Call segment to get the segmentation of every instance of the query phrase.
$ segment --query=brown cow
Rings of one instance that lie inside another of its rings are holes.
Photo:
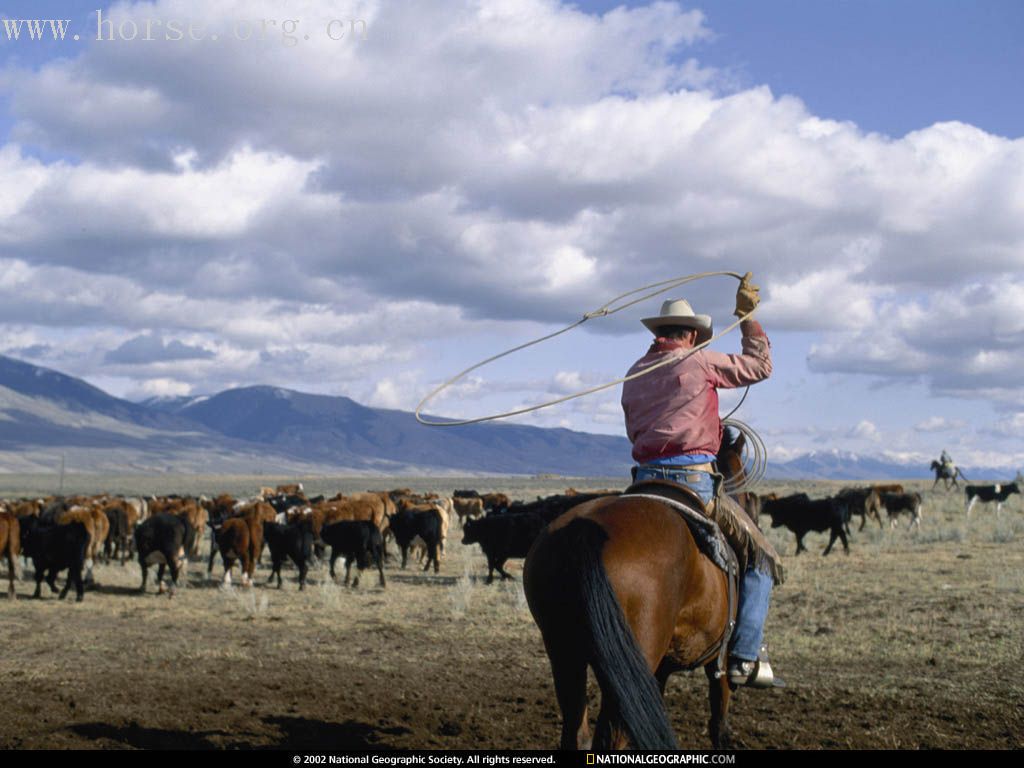
[[[303,487],[302,483],[296,483],[294,484],[284,484],[276,486],[276,494],[299,495],[303,493]]]
[[[187,553],[187,557],[198,558],[201,541],[201,533],[206,529],[209,516],[206,507],[194,500],[186,500],[170,513],[187,520],[194,533],[191,550]]]
[[[249,528],[250,555],[252,562],[249,574],[251,578],[255,565],[260,559],[264,543],[263,522],[275,522],[276,512],[269,503],[256,501],[242,506],[234,511],[233,516],[241,518],[245,520]]]
[[[486,510],[494,511],[507,508],[511,505],[511,499],[506,495],[502,493],[489,493],[480,495]]]
[[[385,505],[380,497],[373,494],[366,494],[364,498],[350,497],[337,501],[327,501],[317,504],[312,508],[324,510],[324,524],[341,520],[367,520],[372,522],[383,532],[387,526],[387,521],[385,513]]]
[[[900,484],[877,484],[870,487],[881,497],[887,493],[904,494],[904,487]]]
[[[462,498],[456,497],[452,499],[454,513],[458,516],[460,527],[464,527],[466,519],[472,519],[484,515],[484,507],[482,499],[478,497],[474,498]]]
[[[24,500],[8,502],[7,506],[9,511],[16,517],[29,516],[38,516],[41,510],[43,504],[42,500],[35,500],[27,499]]]
[[[233,517],[226,519],[219,529],[215,528],[215,535],[218,547],[221,553],[225,571],[223,581],[225,585],[231,585],[231,570],[236,560],[240,562],[243,585],[248,586],[252,585],[255,559],[252,555],[252,545],[249,522],[244,517]],[[215,552],[211,550],[208,574],[212,573],[212,569]],[[262,523],[260,529],[262,534]]]
[[[105,557],[105,545],[110,532],[110,522],[104,510],[99,505],[94,503],[88,507],[89,511],[92,516],[95,534],[93,545],[93,550],[89,556],[99,562],[102,556],[104,562],[109,562]]]
[[[6,557],[8,564],[8,572],[9,584],[8,597],[13,600],[15,595],[16,560],[20,552],[20,530],[18,520],[14,514],[5,511],[0,513],[0,558]]]

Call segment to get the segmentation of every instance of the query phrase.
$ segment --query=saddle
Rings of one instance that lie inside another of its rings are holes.
[[[729,619],[721,637],[689,669],[694,669],[705,664],[717,655],[717,677],[725,675],[729,643],[735,626],[737,609],[739,566],[737,557],[718,524],[709,517],[709,513],[701,497],[688,487],[663,479],[652,479],[634,483],[627,488],[620,497],[646,498],[658,501],[678,512],[686,523],[700,551],[726,574],[728,611]]]

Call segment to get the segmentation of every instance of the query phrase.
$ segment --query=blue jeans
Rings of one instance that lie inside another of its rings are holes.
[[[773,581],[771,576],[749,567],[743,574],[739,582],[739,595],[736,626],[730,642],[730,653],[732,657],[746,661],[752,661],[758,659],[763,640],[763,631],[768,612]],[[645,466],[637,469],[635,481],[654,479],[666,479],[686,486],[695,491],[707,505],[714,497],[714,477],[706,472],[681,469],[668,469]]]
[[[654,467],[647,465],[637,469],[635,481],[658,479],[669,480],[688,487],[697,493],[706,505],[714,498],[714,477],[707,472],[682,469],[669,469]]]

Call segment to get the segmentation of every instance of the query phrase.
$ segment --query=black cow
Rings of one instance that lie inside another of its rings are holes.
[[[186,517],[165,513],[159,513],[146,519],[136,527],[134,539],[142,574],[141,593],[145,593],[148,576],[148,566],[158,564],[158,594],[163,594],[163,580],[165,569],[170,568],[171,582],[168,591],[171,597],[178,582],[179,572],[186,570],[189,552],[192,548],[194,538],[197,534]]]
[[[307,507],[310,503],[305,496],[293,494],[278,494],[265,498],[265,501],[270,504],[278,514],[287,513],[296,508]]]
[[[335,576],[335,562],[338,557],[344,556],[346,569],[345,586],[349,585],[352,561],[356,561],[357,573],[352,586],[357,588],[362,571],[373,563],[378,567],[381,588],[386,586],[383,564],[384,557],[382,536],[377,526],[372,521],[339,521],[325,526],[321,532],[322,541],[331,546],[330,573],[332,580]]]
[[[986,503],[994,501],[997,503],[997,517],[1001,512],[1002,503],[1012,494],[1021,492],[1018,482],[1005,484],[985,485],[965,485],[965,493],[967,506],[966,511],[968,517],[974,504],[979,500]]]
[[[898,516],[902,513],[907,513],[910,517],[909,527],[916,525],[920,528],[922,500],[918,493],[886,493],[881,495],[881,503],[886,508],[891,527],[895,527]]]
[[[424,571],[428,570],[433,561],[435,573],[439,572],[438,551],[441,535],[441,518],[436,509],[419,511],[406,510],[397,512],[389,517],[389,526],[402,553],[402,569],[406,567],[408,556],[408,551],[414,539],[419,536],[426,546],[427,556]]]
[[[499,572],[503,580],[513,578],[503,567],[508,558],[525,558],[533,543],[547,524],[544,518],[534,513],[498,515],[467,521],[464,529],[463,544],[479,543],[487,559],[489,568],[487,583],[492,583],[495,569]]]
[[[845,552],[849,555],[849,548],[844,527],[844,505],[830,498],[811,500],[804,492],[773,500],[763,500],[762,505],[762,512],[771,516],[773,528],[783,526],[794,532],[797,538],[797,555],[806,548],[803,544],[803,537],[810,531],[823,532],[827,530],[831,532],[830,540],[822,555],[828,555],[836,539],[841,539]]]
[[[313,534],[311,520],[303,519],[287,525],[264,521],[263,526],[264,540],[269,547],[272,561],[272,571],[267,584],[272,583],[276,574],[278,589],[282,586],[281,568],[286,558],[290,558],[299,569],[299,590],[304,590],[308,569],[308,564],[313,555]]]
[[[132,535],[127,512],[121,504],[115,504],[106,507],[104,511],[110,526],[108,536],[104,543],[104,556],[108,562],[115,556],[122,566],[130,554]]]
[[[845,488],[840,491],[835,498],[836,502],[843,505],[845,510],[844,519],[845,532],[850,533],[849,520],[854,515],[861,516],[860,532],[865,528],[867,517],[875,518],[881,529],[882,523],[879,511],[881,504],[880,497],[874,489],[870,488]]]
[[[59,596],[63,600],[73,582],[76,590],[76,601],[81,602],[85,596],[82,575],[89,539],[88,531],[82,523],[76,522],[63,525],[46,525],[33,516],[19,517],[22,554],[32,560],[35,571],[36,587],[33,598],[41,598],[41,586],[44,576],[52,592],[57,592],[56,578],[59,571],[68,569],[68,579]]]
[[[599,498],[618,494],[614,493],[600,493],[560,494],[538,499],[532,502],[522,503],[517,502],[500,509],[493,509],[489,511],[487,517],[530,513],[539,515],[547,524],[577,505]]]

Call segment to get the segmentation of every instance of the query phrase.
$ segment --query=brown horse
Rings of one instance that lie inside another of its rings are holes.
[[[530,609],[541,631],[552,668],[556,695],[563,718],[560,749],[587,749],[591,747],[586,690],[587,666],[593,667],[603,697],[594,736],[594,749],[624,748],[628,743],[639,749],[674,749],[677,743],[661,698],[668,678],[673,672],[703,665],[708,676],[711,713],[709,731],[714,747],[729,746],[728,713],[731,691],[726,676],[717,677],[716,649],[730,619],[726,575],[699,551],[689,528],[677,510],[648,498],[604,497],[576,506],[551,523],[534,544],[524,566],[524,585]],[[719,472],[741,473],[743,437],[726,436],[718,458]]]

